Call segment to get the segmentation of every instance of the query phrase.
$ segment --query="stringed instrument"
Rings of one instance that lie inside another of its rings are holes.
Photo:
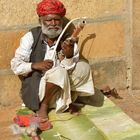
[[[61,45],[65,45],[64,44],[72,46],[75,44],[73,43],[76,43],[78,39],[78,36],[83,29],[85,25],[84,21],[83,23],[79,23],[74,30],[71,36],[64,41]],[[61,62],[65,57],[65,56],[62,51],[61,49],[58,53],[58,57]]]

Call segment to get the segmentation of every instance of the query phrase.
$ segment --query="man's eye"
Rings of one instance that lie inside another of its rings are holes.
[[[56,21],[60,21],[60,19],[47,19],[44,21],[51,22],[52,20]]]
[[[56,21],[60,21],[60,19],[53,19]]]
[[[51,19],[46,19],[45,21],[49,22],[53,20]]]

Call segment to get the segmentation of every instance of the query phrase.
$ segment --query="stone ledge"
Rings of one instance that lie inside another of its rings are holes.
[[[95,86],[99,88],[100,89],[105,86],[107,85],[112,88],[125,89],[126,89],[127,81],[127,68],[126,63],[124,58],[114,58],[110,59],[96,59],[96,61],[92,60],[89,60],[93,73],[94,83],[95,81]]]

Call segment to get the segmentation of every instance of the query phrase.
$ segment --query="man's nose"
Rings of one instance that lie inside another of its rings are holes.
[[[51,21],[51,25],[56,25],[56,22],[53,18]]]

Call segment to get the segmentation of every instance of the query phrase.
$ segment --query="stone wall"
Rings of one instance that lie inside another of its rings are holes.
[[[135,90],[139,90],[140,88],[140,63],[139,59],[140,61],[140,1],[138,0],[134,0],[133,3],[133,26],[132,24],[133,30],[133,40],[132,55],[132,89]]]
[[[84,16],[94,18],[94,24],[86,25],[80,35],[79,41],[79,45],[81,53],[85,58],[89,60],[91,67],[92,67],[95,85],[96,87],[101,88],[105,85],[108,85],[112,88],[122,89],[131,88],[132,82],[132,55],[131,51],[132,43],[132,0],[81,0],[69,0],[71,1],[62,0],[67,8],[67,17],[71,19]],[[14,75],[10,69],[10,61],[14,54],[16,48],[18,47],[21,36],[26,32],[32,27],[38,25],[38,18],[35,12],[36,4],[40,0],[27,0],[29,1],[21,0],[1,0],[0,3],[0,53],[0,104],[4,105],[8,105],[13,104],[19,100],[20,81],[17,76]],[[134,33],[137,38],[138,41],[139,34],[138,33]],[[134,75],[133,82],[136,78],[136,81],[138,76]],[[140,87],[136,83],[132,87]],[[139,5],[135,4],[137,11],[139,10],[138,6]],[[138,60],[136,58],[135,63],[138,64]],[[135,0],[135,2],[140,3],[138,0]],[[133,71],[137,71],[136,67]],[[136,32],[139,30],[135,29]],[[137,13],[134,14],[137,16]],[[137,53],[137,51],[133,50]]]

